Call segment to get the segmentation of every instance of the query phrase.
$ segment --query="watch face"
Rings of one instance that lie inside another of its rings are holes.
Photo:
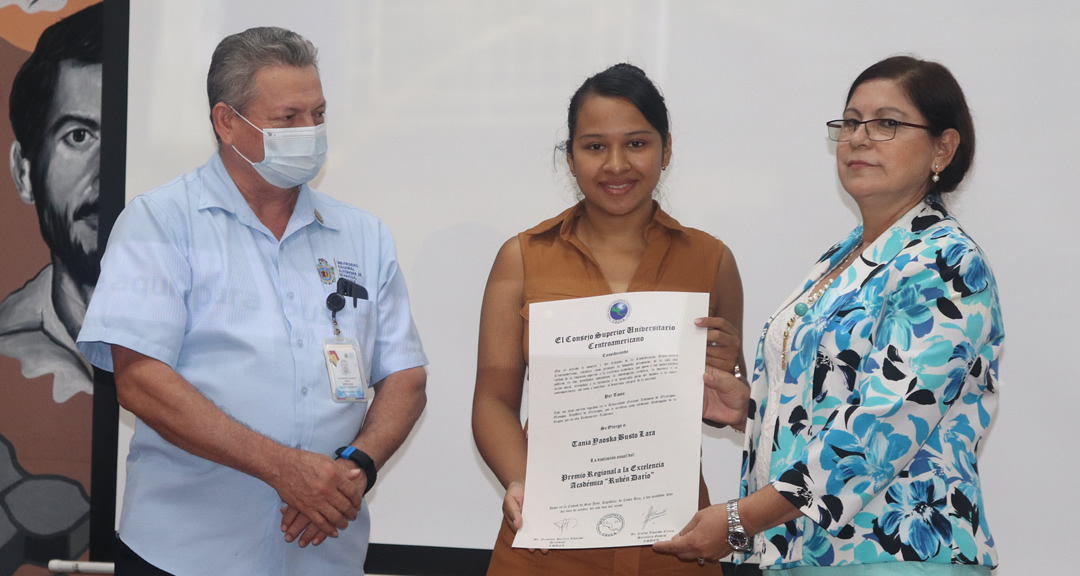
[[[729,544],[733,549],[742,551],[749,549],[749,540],[747,534],[742,531],[733,531],[728,534],[727,539]]]

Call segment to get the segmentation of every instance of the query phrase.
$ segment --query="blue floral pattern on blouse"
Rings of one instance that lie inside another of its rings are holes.
[[[782,369],[763,360],[764,333],[757,351],[742,472],[742,496],[759,489],[755,466],[759,449],[772,449],[768,481],[805,515],[766,532],[756,541],[762,567],[781,568],[903,561],[996,565],[996,552],[983,509],[977,462],[978,452],[997,405],[997,373],[1004,333],[995,280],[983,252],[939,203],[931,199],[914,208],[865,250],[794,327],[776,423],[762,423],[769,400],[767,371]],[[825,254],[788,303],[817,282],[860,242],[861,226]],[[758,446],[764,425],[777,426],[772,446]]]

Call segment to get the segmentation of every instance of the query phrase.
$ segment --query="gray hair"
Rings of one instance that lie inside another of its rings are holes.
[[[224,38],[218,45],[213,54],[207,78],[207,91],[212,120],[212,110],[217,103],[224,102],[243,114],[247,107],[256,97],[255,77],[258,71],[266,66],[285,65],[300,67],[317,66],[317,50],[311,42],[297,33],[278,27],[256,27]]]

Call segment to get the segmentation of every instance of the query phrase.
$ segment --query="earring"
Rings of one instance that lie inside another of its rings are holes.
[[[665,165],[663,166],[662,167],[662,171],[666,171],[667,166]]]
[[[935,165],[933,174],[931,178],[932,182],[936,183],[940,180],[938,167],[939,166]]]
[[[575,174],[572,170],[571,174],[573,178],[574,176],[576,179],[576,172]]]

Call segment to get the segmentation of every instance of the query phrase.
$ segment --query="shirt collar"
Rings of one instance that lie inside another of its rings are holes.
[[[301,189],[294,215],[306,215],[308,225],[313,221],[325,228],[336,231],[344,228],[344,224],[340,216],[340,207],[335,207],[326,202],[325,197],[318,194],[305,183]]]
[[[653,202],[654,212],[652,221],[650,222],[650,226],[660,227],[683,235],[689,235],[687,228],[683,226],[675,219],[660,208],[658,203],[654,200]]]
[[[265,228],[255,215],[232,179],[221,160],[220,153],[216,152],[199,172],[204,184],[200,195],[199,210],[218,208],[235,215],[240,222],[252,228],[261,229]],[[282,239],[288,236],[295,231],[315,222],[328,229],[337,230],[341,229],[341,223],[335,211],[320,198],[315,193],[307,184],[302,184],[293,213]]]
[[[53,266],[50,264],[24,286],[8,295],[0,304],[0,317],[4,318],[0,331],[0,352],[19,360],[23,376],[30,378],[53,373],[53,397],[56,402],[64,402],[78,392],[92,392],[92,366],[80,352],[55,310],[52,301]]]
[[[558,227],[560,237],[568,242],[573,235],[574,225],[576,220],[584,210],[584,201],[580,201],[555,217],[542,222],[525,233],[533,235],[543,233]],[[655,199],[652,203],[653,207],[653,214],[652,219],[646,228],[646,238],[650,239],[656,230],[666,230],[679,233],[688,236],[688,230],[660,208]]]
[[[220,156],[220,152],[215,152],[206,164],[198,170],[199,176],[203,185],[200,193],[199,204],[199,209],[218,208],[237,215],[250,210],[231,177],[225,168]]]
[[[329,206],[306,184],[301,184],[299,194],[291,218],[283,238],[288,236],[294,231],[310,225],[314,223],[324,228],[332,230],[339,230],[341,226],[336,210]]]

